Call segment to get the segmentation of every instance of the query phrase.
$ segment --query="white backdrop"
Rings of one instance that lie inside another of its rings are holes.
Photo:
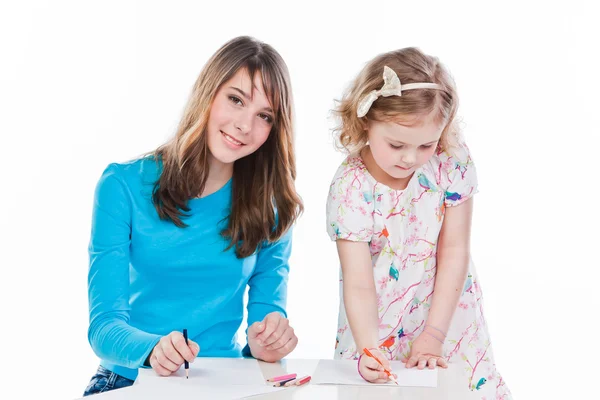
[[[99,362],[87,342],[87,254],[94,187],[105,166],[112,161],[124,161],[156,148],[172,135],[194,81],[211,53],[232,37],[248,33],[272,45],[282,54],[290,69],[297,113],[298,188],[307,208],[296,228],[289,289],[289,316],[301,341],[291,358],[331,358],[335,341],[338,300],[338,262],[335,247],[325,233],[324,210],[329,183],[343,156],[333,148],[329,110],[356,73],[377,53],[412,45],[440,57],[454,75],[461,97],[460,117],[479,172],[480,192],[476,197],[472,249],[485,297],[485,310],[498,367],[516,398],[527,399],[591,392],[597,363],[597,329],[593,328],[600,303],[593,295],[598,280],[598,217],[599,65],[595,11],[574,1],[553,5],[543,2],[447,5],[428,2],[363,2],[359,6],[344,1],[288,4],[284,2],[151,2],[28,1],[2,3],[0,10],[0,127],[2,155],[0,210],[1,320],[0,378],[3,392],[16,387],[21,396],[66,399],[80,396]]]

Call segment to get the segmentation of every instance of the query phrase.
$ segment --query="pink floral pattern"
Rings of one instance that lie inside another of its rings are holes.
[[[381,347],[391,359],[398,360],[408,356],[413,341],[423,330],[428,314],[435,281],[437,242],[444,217],[445,209],[463,203],[477,192],[476,171],[466,144],[462,143],[451,151],[439,152],[415,172],[405,190],[394,190],[376,181],[368,172],[361,158],[355,154],[348,157],[339,168],[331,184],[327,204],[327,231],[332,240],[342,239],[369,242],[379,309],[379,339]],[[461,363],[465,372],[465,386],[481,395],[481,399],[512,399],[509,389],[496,369],[483,312],[482,292],[473,263],[470,262],[468,276],[444,345],[444,356],[451,363]],[[347,319],[341,293],[335,358],[357,359],[358,354]],[[340,271],[340,294],[343,289]]]

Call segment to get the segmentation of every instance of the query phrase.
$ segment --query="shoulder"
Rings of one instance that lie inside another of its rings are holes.
[[[423,167],[423,173],[432,181],[436,182],[437,185],[445,189],[454,181],[454,176],[459,174],[464,175],[467,170],[474,172],[475,167],[468,147],[464,140],[460,140],[453,146],[445,150],[438,150]]]
[[[330,187],[330,196],[339,193],[346,193],[352,191],[358,191],[362,192],[367,191],[372,191],[373,187],[373,183],[364,163],[358,154],[350,154],[341,164],[337,170],[332,180]]]
[[[159,176],[160,172],[160,163],[157,163],[156,159],[152,157],[145,157],[121,163],[112,163],[107,166],[103,172],[98,184],[98,188],[105,187],[115,189],[119,188],[122,191],[128,192],[133,195],[147,192],[151,193],[152,188]]]
[[[445,150],[438,150],[431,158],[428,163],[428,167],[431,169],[436,170],[440,168],[446,168],[457,163],[463,163],[472,162],[470,151],[464,140],[460,140],[459,142]]]
[[[437,155],[441,163],[444,163],[450,161],[454,163],[472,163],[471,153],[465,141],[461,139],[453,146],[443,151],[440,151]]]
[[[368,172],[361,158],[356,155],[350,155],[344,160],[333,178],[329,191],[326,213],[327,219],[327,232],[332,240],[342,239],[353,241],[369,241],[372,235],[373,229],[374,189],[374,180]]]

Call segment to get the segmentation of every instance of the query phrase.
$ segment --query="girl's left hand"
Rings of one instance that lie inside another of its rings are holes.
[[[402,360],[407,368],[411,368],[415,366],[419,369],[424,369],[427,365],[430,369],[434,369],[437,366],[444,368],[448,367],[446,360],[442,357],[443,351],[443,344],[426,332],[422,332],[413,342],[411,350],[408,359]]]

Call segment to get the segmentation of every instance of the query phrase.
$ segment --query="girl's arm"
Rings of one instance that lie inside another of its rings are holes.
[[[459,205],[446,208],[445,218],[440,232],[437,250],[437,270],[433,298],[427,324],[446,333],[449,327],[463,289],[469,264],[470,254],[470,239],[473,204],[472,198]],[[433,329],[431,333],[437,333]]]
[[[101,358],[128,368],[137,368],[142,367],[150,352],[159,340],[161,336],[142,331],[129,325],[130,316],[129,293],[129,251],[131,243],[131,221],[132,207],[127,187],[120,175],[120,171],[118,165],[111,165],[104,172],[96,188],[93,211],[91,239],[89,245],[89,258],[88,289],[90,322],[88,330],[88,339],[95,353]]]
[[[247,321],[248,325],[247,336],[247,345],[242,351],[242,356],[249,357],[249,356],[269,362],[277,361],[289,354],[296,346],[298,340],[287,318],[286,308],[289,266],[289,260],[292,248],[292,227],[286,234],[276,242],[267,245],[259,251],[254,272],[249,281],[248,303],[247,308],[248,312]]]
[[[339,239],[336,242],[342,270],[343,280],[343,297],[346,313],[355,342],[357,346],[357,350],[360,354],[363,348],[378,348],[378,328],[379,324],[377,302],[377,297],[368,242],[356,242]]]

